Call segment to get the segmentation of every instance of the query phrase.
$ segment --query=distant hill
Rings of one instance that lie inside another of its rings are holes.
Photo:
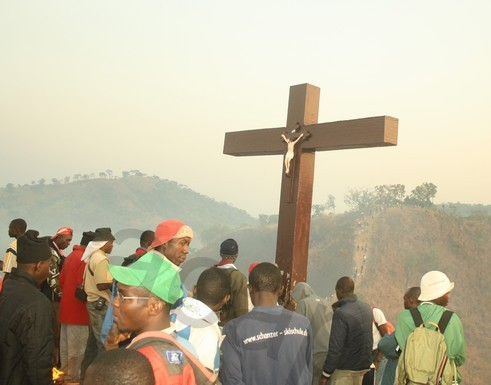
[[[140,232],[147,229],[154,229],[160,221],[172,218],[182,220],[194,229],[196,236],[192,246],[200,246],[202,233],[217,231],[226,232],[239,227],[255,225],[257,221],[243,210],[235,208],[225,203],[213,200],[173,181],[163,180],[156,177],[138,176],[127,176],[122,178],[114,179],[103,178],[82,180],[63,184],[35,184],[15,187],[11,185],[0,189],[0,221],[3,225],[0,235],[1,245],[7,245],[10,241],[7,234],[8,225],[12,219],[19,217],[26,219],[29,228],[35,228],[45,235],[53,234],[60,226],[72,226],[75,231],[74,244],[81,238],[81,232],[99,227],[111,227],[114,233],[121,235],[116,237],[120,247],[115,248],[115,254],[125,256],[134,251],[138,243]]]
[[[462,216],[466,217],[471,216],[482,216],[491,215],[491,205],[475,204],[467,204],[458,202],[456,203],[449,202],[447,203],[443,203],[439,205],[444,211],[454,215]]]

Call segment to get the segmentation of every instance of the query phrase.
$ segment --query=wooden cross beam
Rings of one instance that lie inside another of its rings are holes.
[[[397,145],[398,119],[387,116],[374,117],[318,124],[318,112],[320,96],[320,88],[306,83],[290,87],[288,111],[286,127],[231,132],[225,133],[224,154],[239,156],[270,155],[285,154],[283,166],[278,225],[276,256],[276,262],[283,273],[284,287],[283,300],[288,300],[291,289],[295,282],[306,281],[307,271],[315,155],[315,151],[323,151],[388,146]]]

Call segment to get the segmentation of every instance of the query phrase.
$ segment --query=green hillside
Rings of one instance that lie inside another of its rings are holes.
[[[117,242],[121,245],[114,252],[127,256],[138,244],[138,239],[134,239],[124,242],[128,238],[137,238],[142,230],[153,229],[161,220],[174,218],[181,220],[192,226],[196,233],[195,245],[199,245],[201,234],[212,228],[218,228],[226,232],[239,227],[254,225],[257,221],[245,212],[222,202],[211,199],[175,182],[152,177],[140,176],[127,176],[119,179],[88,179],[62,184],[38,184],[15,187],[11,186],[0,189],[0,221],[5,229],[0,232],[0,244],[7,245],[10,241],[7,235],[8,225],[11,219],[19,217],[26,219],[29,228],[34,228],[46,235],[52,234],[61,226],[72,226],[75,231],[75,243],[79,240],[83,230],[109,226],[117,236]]]

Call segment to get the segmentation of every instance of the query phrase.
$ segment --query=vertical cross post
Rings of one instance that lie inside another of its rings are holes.
[[[302,144],[310,139],[308,137],[297,143],[295,149],[295,154],[290,167],[290,175],[286,175],[285,164],[283,167],[279,211],[276,256],[276,262],[283,273],[284,299],[288,300],[291,287],[296,282],[306,280],[307,274],[308,250],[310,230],[311,212],[315,158],[315,150],[302,150]],[[318,123],[318,113],[320,97],[320,89],[310,84],[303,84],[290,87],[290,91],[286,129],[291,132],[298,128]]]

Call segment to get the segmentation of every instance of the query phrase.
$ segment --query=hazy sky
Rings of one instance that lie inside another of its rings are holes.
[[[180,182],[201,193],[242,208],[254,215],[277,213],[282,166],[282,156],[236,158],[222,154],[224,134],[228,131],[285,126],[289,86],[306,82],[321,87],[319,122],[387,115],[399,118],[399,146],[386,148],[324,152],[317,153],[313,203],[324,203],[332,193],[340,209],[347,190],[396,183],[405,184],[407,192],[425,181],[438,185],[437,202],[491,203],[491,183],[489,179],[491,132],[491,1],[293,1],[106,1],[40,1],[4,0],[0,2],[0,131],[2,140],[0,186],[68,176],[110,170],[120,175],[122,170],[136,170]]]

